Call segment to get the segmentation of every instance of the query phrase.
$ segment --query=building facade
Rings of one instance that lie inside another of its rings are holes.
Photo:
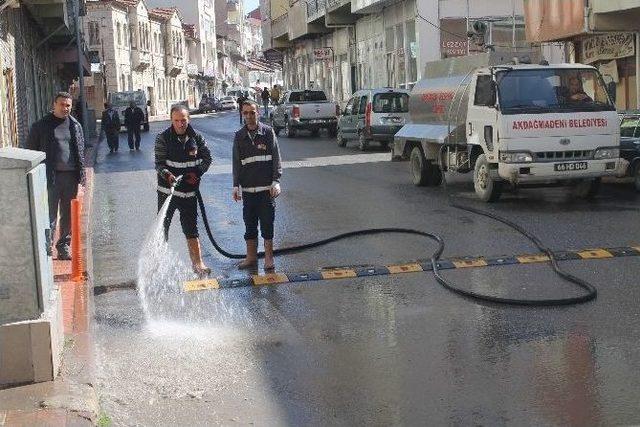
[[[460,0],[262,0],[261,5],[265,57],[282,55],[285,85],[289,87],[323,87],[336,101],[345,101],[356,89],[387,86],[410,89],[421,77],[427,62],[447,57],[467,54],[493,48],[530,48],[525,38],[522,0],[499,2],[488,0],[469,1]],[[474,32],[473,25],[477,20],[483,23],[483,31]]]
[[[527,39],[533,42],[560,43],[565,46],[568,61],[593,65],[600,70],[619,110],[634,110],[640,107],[640,3],[635,1],[585,0],[567,0],[562,2],[546,0],[524,0]]]
[[[70,91],[77,85],[78,71],[78,56],[75,38],[75,18],[68,16],[71,11],[84,9],[84,3],[78,0],[56,1],[23,1],[11,0],[0,5],[0,102],[0,146],[24,146],[30,126],[50,111],[55,93],[61,90]],[[89,74],[89,63],[83,48],[81,61],[85,75]]]

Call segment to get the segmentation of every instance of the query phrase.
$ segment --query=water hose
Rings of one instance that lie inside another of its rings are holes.
[[[377,228],[365,229],[339,234],[329,238],[301,245],[275,249],[273,254],[282,254],[298,252],[321,246],[344,239],[353,237],[387,233],[416,235],[426,237],[437,243],[437,248],[430,257],[434,278],[445,288],[457,294],[477,301],[509,305],[532,306],[562,306],[580,304],[596,299],[597,289],[589,283],[566,272],[559,267],[553,251],[542,244],[538,238],[520,226],[511,221],[488,212],[455,203],[450,200],[450,205],[455,208],[490,218],[500,222],[517,231],[535,244],[535,246],[549,257],[554,272],[564,280],[574,284],[587,291],[584,295],[573,297],[542,299],[525,299],[498,297],[478,293],[458,287],[443,277],[438,266],[438,262],[444,250],[445,244],[442,237],[435,234],[413,229],[403,228]],[[225,257],[232,259],[243,259],[247,255],[230,253],[222,248],[216,241],[211,230],[202,196],[198,188],[196,194],[207,236],[216,250]],[[263,257],[265,252],[259,252],[258,256]]]

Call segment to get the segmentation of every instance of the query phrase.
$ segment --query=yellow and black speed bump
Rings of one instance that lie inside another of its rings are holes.
[[[387,267],[375,266],[371,266],[373,267],[360,268],[356,269],[356,273],[357,277],[387,275],[391,273]]]
[[[272,273],[248,277],[221,279],[204,279],[184,282],[183,289],[188,292],[212,289],[273,285],[284,283],[328,280],[420,272],[432,271],[431,261],[422,260],[407,263],[382,266],[350,266],[322,269],[318,271],[291,273]],[[537,253],[511,256],[475,257],[454,257],[440,260],[437,262],[439,270],[479,268],[494,266],[547,263],[551,259],[545,254]],[[554,252],[554,256],[558,261],[606,259],[635,256],[640,256],[640,246],[631,246],[629,247],[595,248]]]
[[[494,257],[486,258],[485,260],[488,266],[494,266],[509,265],[518,264],[519,262],[517,258],[513,256],[501,256],[499,257]]]

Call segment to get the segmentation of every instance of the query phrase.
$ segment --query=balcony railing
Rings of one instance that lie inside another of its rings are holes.
[[[272,25],[271,29],[273,38],[277,38],[285,36],[288,34],[288,14],[285,13],[284,15],[280,16],[272,21]]]
[[[351,3],[351,0],[326,0],[326,7],[327,11],[332,11],[339,8],[343,6]]]
[[[184,58],[181,56],[177,56],[169,54],[166,54],[165,65],[165,69],[168,74],[174,77],[181,73],[184,66]]]
[[[143,70],[150,66],[151,62],[151,54],[149,51],[136,49],[132,49],[132,64],[133,68],[139,71]]]
[[[307,0],[307,19],[309,23],[316,20],[323,16],[324,16],[326,8],[326,0]]]

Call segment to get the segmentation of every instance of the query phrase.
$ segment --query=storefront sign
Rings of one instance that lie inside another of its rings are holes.
[[[322,48],[317,48],[313,49],[313,51],[314,59],[318,61],[327,60],[329,60],[333,58],[333,49],[330,47],[324,47]]]
[[[586,39],[582,42],[582,62],[588,64],[596,61],[617,59],[634,55],[635,51],[634,40],[634,33],[613,33],[610,34],[594,36]]]
[[[467,55],[467,50],[468,40],[462,35],[466,34],[466,19],[450,18],[449,19],[440,19],[440,36],[441,44],[440,49],[442,58],[456,57]]]

